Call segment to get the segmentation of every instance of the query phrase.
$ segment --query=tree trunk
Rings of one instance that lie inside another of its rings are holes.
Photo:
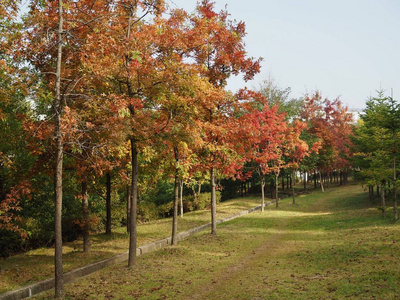
[[[369,199],[371,203],[374,203],[373,198],[373,190],[371,188],[373,187],[370,185],[368,185]]]
[[[81,192],[82,201],[83,215],[83,251],[86,252],[90,252],[90,230],[89,209],[89,205],[87,187],[87,183],[88,182],[84,181],[81,184],[82,189]]]
[[[285,190],[285,186],[284,175],[282,172],[281,177],[282,191],[284,191]]]
[[[64,283],[63,274],[62,251],[62,197],[63,189],[62,185],[63,161],[63,146],[60,135],[58,136],[56,142],[57,147],[56,151],[56,159],[55,182],[55,257],[54,255],[55,263],[55,298],[64,298]]]
[[[304,191],[307,192],[307,171],[304,171],[303,177]]]
[[[128,234],[130,231],[130,218],[131,200],[131,190],[130,185],[127,185],[127,197],[126,214],[126,224]]]
[[[55,253],[54,257],[55,267],[55,298],[64,298],[64,281],[63,274],[62,251],[62,199],[63,189],[62,185],[63,181],[62,177],[63,175],[63,146],[62,133],[60,127],[60,120],[62,107],[61,104],[61,69],[63,40],[63,0],[58,0],[58,15],[57,48],[56,76],[55,83],[55,98],[53,104],[55,123],[55,129],[54,134],[56,142],[56,153],[55,176]]]
[[[381,198],[381,203],[382,215],[383,219],[386,215],[386,211],[385,196],[385,181],[383,181],[381,187],[381,192],[380,190]]]
[[[324,190],[323,181],[321,175],[322,177],[321,172],[319,172],[319,176],[320,182],[321,191],[324,192]]]
[[[171,244],[173,245],[177,245],[177,236],[178,216],[178,210],[179,190],[179,183],[178,174],[179,168],[178,170],[179,159],[179,155],[178,150],[176,146],[174,146],[173,151],[174,149],[175,165],[175,169],[174,186],[174,190],[173,211],[173,216],[172,229]]]
[[[210,175],[211,191],[211,234],[216,234],[216,191],[215,174],[215,170],[213,166],[210,171]]]
[[[314,187],[316,190],[317,186],[317,179],[316,170],[314,170]]]
[[[138,191],[137,187],[138,179],[138,154],[134,138],[130,140],[131,146],[132,173],[131,176],[131,190],[130,197],[131,195],[130,225],[129,252],[128,265],[129,269],[135,265],[136,261],[137,236],[137,228],[136,224],[137,212],[137,203]]]
[[[276,173],[275,176],[275,198],[276,208],[280,207],[279,206],[279,195],[278,190],[279,180],[278,182],[279,178],[279,173]]]
[[[274,193],[275,189],[274,182],[271,178],[270,183],[270,196],[272,197],[269,197],[273,199],[275,198]]]
[[[396,174],[396,158],[395,154],[397,153],[393,153],[393,188],[394,206],[394,220],[397,221],[398,219],[398,213],[397,196],[397,188],[396,179],[397,181]],[[393,136],[395,139],[395,133],[393,130]]]
[[[286,175],[286,189],[289,189],[289,184],[291,187],[291,175],[287,174],[289,175]]]
[[[110,235],[112,231],[111,214],[111,173],[109,172],[107,172],[106,177],[106,234],[109,235]]]
[[[183,202],[183,190],[184,184],[183,180],[179,180],[180,186],[180,213],[182,219],[184,215]]]
[[[292,186],[292,194],[293,206],[295,203],[295,190],[294,185],[293,183]],[[291,174],[291,182],[293,182],[294,184],[295,179],[295,171],[293,170]]]
[[[200,182],[198,185],[198,192],[197,193],[198,197],[199,197],[201,193],[201,189],[202,185]]]
[[[264,212],[265,202],[265,179],[263,175],[261,178],[261,191],[262,199],[261,208],[261,212]]]
[[[197,196],[196,191],[194,186],[190,187],[192,188],[193,202],[195,203],[197,199]]]

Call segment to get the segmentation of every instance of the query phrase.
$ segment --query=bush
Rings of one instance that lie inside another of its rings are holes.
[[[23,250],[23,246],[24,242],[19,234],[15,232],[6,230],[0,229],[0,237],[1,235],[0,244],[0,257],[4,258],[12,255]]]

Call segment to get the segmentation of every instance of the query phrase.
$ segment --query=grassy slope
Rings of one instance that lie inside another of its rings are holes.
[[[400,299],[400,273],[398,257],[400,253],[400,225],[390,223],[390,218],[382,220],[377,210],[369,206],[367,197],[358,186],[348,186],[340,189],[329,189],[325,194],[318,192],[300,198],[297,205],[290,205],[290,199],[282,201],[279,211],[270,206],[265,213],[256,212],[220,225],[217,236],[201,233],[181,243],[175,247],[169,247],[139,258],[137,268],[130,270],[123,265],[114,266],[87,277],[67,287],[67,299],[286,299]],[[51,298],[53,293],[48,293],[38,298]]]
[[[15,289],[54,276],[54,249],[50,248],[41,248],[39,249],[16,255],[7,259],[0,259],[0,293]],[[119,228],[110,236],[99,234],[92,236],[92,245],[90,254],[86,254],[82,252],[82,241],[77,241],[65,244],[63,248],[63,256],[64,272],[122,253],[128,250],[128,237],[125,228]],[[138,244],[143,245],[148,243],[171,235],[172,219],[163,219],[144,224],[138,225]],[[218,205],[218,217],[221,218],[255,206],[259,204],[260,200],[256,198],[247,198],[224,202]],[[179,231],[183,231],[210,222],[210,212],[205,210],[188,213],[183,219],[179,219],[178,226]]]

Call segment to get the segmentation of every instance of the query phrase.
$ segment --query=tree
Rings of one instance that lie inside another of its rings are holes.
[[[194,60],[202,77],[207,78],[210,83],[219,89],[223,89],[226,85],[227,79],[232,75],[237,75],[243,72],[245,81],[252,79],[255,74],[259,72],[260,66],[260,59],[247,58],[243,39],[245,35],[245,24],[242,22],[233,22],[228,19],[228,12],[225,10],[218,13],[214,11],[214,2],[205,0],[197,5],[196,13],[191,16],[192,27],[190,40],[193,44],[189,57]],[[215,93],[210,95],[209,104],[205,106],[206,113],[203,117],[206,124],[204,135],[207,147],[204,152],[206,154],[211,186],[211,233],[216,235],[216,184],[215,179],[218,162],[218,156],[223,152],[221,147],[221,132],[224,130],[218,126],[221,119],[225,117],[225,112],[230,104],[229,97],[223,96],[222,91],[220,96],[215,97]]]
[[[278,105],[270,107],[267,99],[262,94],[246,90],[240,92],[240,98],[243,103],[244,112],[242,119],[241,126],[242,130],[241,134],[245,136],[247,145],[246,157],[248,162],[254,162],[253,168],[247,171],[247,176],[251,176],[251,173],[256,172],[260,178],[261,184],[262,201],[261,210],[264,211],[265,201],[265,188],[266,180],[265,175],[273,173],[275,178],[275,192],[276,200],[278,200],[278,195],[277,191],[278,185],[277,180],[280,171],[284,164],[283,160],[285,136],[286,135],[288,123],[284,120],[285,116],[283,113],[278,113]]]
[[[301,113],[301,117],[308,125],[308,133],[309,137],[306,139],[314,142],[319,141],[319,146],[318,155],[315,159],[315,165],[318,170],[320,180],[321,190],[324,191],[322,173],[325,172],[329,175],[336,168],[345,168],[348,164],[350,152],[349,153],[351,128],[351,115],[347,113],[347,108],[343,107],[339,99],[332,101],[328,99],[323,99],[318,91],[313,95],[305,98],[303,107]]]
[[[398,186],[397,177],[397,165],[398,147],[400,123],[400,105],[391,97],[384,97],[384,91],[378,91],[377,97],[370,98],[367,102],[367,106],[361,118],[362,122],[357,129],[354,140],[357,146],[357,157],[363,158],[358,161],[357,166],[361,168],[361,171],[368,185],[377,185],[381,187],[381,203],[382,215],[385,216],[386,209],[385,198],[385,191],[386,184],[390,182],[394,201],[394,219],[398,220],[397,195],[397,190]]]

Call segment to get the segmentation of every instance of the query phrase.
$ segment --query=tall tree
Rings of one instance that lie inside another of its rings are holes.
[[[225,10],[218,12],[215,11],[213,2],[209,0],[205,0],[197,4],[196,13],[191,16],[192,29],[191,34],[192,50],[190,56],[195,62],[199,68],[199,73],[217,88],[222,89],[226,86],[227,80],[231,75],[237,75],[243,72],[245,81],[252,79],[255,74],[259,72],[260,66],[260,59],[248,58],[246,54],[244,41],[245,31],[245,24],[242,22],[233,22],[228,19],[228,12]],[[208,124],[204,137],[209,146],[206,151],[208,160],[208,168],[210,176],[211,196],[211,233],[216,235],[216,184],[215,179],[218,162],[218,156],[221,152],[218,151],[220,143],[218,131],[223,130],[217,126],[223,116],[225,110],[230,103],[229,97],[219,96],[218,98],[210,97],[209,104],[205,107],[207,112],[203,117]]]

